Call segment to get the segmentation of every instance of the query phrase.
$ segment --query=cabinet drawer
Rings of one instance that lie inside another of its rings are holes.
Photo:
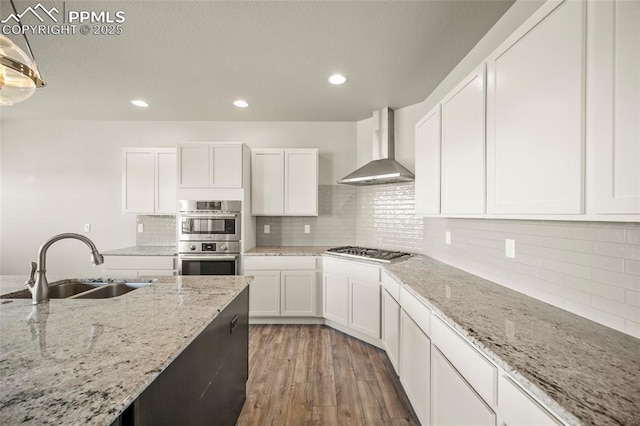
[[[326,256],[323,260],[323,271],[332,274],[346,276],[353,278],[376,282],[380,282],[380,269],[378,266],[352,261],[348,261],[336,259]]]
[[[401,284],[394,279],[387,273],[383,271],[382,276],[382,283],[384,287],[391,296],[398,302],[400,301],[400,292]]]
[[[431,320],[430,310],[414,296],[405,289],[401,287],[400,292],[400,304],[402,308],[414,321],[422,330],[426,335],[430,335],[430,318]]]
[[[496,404],[497,378],[497,368],[479,352],[466,341],[456,332],[439,318],[434,315],[431,327],[431,335],[432,341],[451,362],[467,381],[485,401],[492,405]]]
[[[146,270],[171,270],[175,269],[175,261],[176,257],[172,256],[104,256],[104,269],[123,269]]]
[[[506,376],[499,377],[498,400],[498,405],[504,421],[507,425],[530,426],[557,425],[561,424],[544,408],[534,400],[523,390]]]
[[[316,270],[316,256],[245,256],[244,259],[245,270]]]

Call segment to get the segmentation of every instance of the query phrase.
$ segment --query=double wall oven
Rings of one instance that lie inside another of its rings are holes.
[[[204,201],[182,200],[179,203],[178,222],[178,275],[238,275],[240,251],[241,201]]]

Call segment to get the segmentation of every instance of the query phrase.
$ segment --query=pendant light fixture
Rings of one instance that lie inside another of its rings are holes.
[[[9,106],[27,99],[34,94],[36,88],[45,86],[45,82],[41,78],[28,40],[25,33],[23,33],[29,55],[24,52],[6,36],[0,35],[0,106]],[[16,18],[18,15],[13,0],[11,2]]]

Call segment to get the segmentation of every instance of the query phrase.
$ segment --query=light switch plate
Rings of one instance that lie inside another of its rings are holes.
[[[505,239],[505,253],[506,257],[511,258],[515,258],[515,240],[511,239]]]
[[[143,223],[139,223],[137,226],[137,232],[139,233],[143,233],[144,231],[144,225]]]
[[[270,225],[264,225],[264,232],[265,234],[269,234],[270,232]]]
[[[84,224],[84,232],[91,232],[91,224]]]
[[[452,244],[451,243],[451,233],[450,231],[446,231],[445,234],[445,243],[448,245]]]
[[[309,234],[310,232],[310,225],[305,225],[304,228],[304,232],[305,234]]]

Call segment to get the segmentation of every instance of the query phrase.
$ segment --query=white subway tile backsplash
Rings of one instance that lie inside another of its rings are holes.
[[[141,215],[137,217],[137,224],[143,224],[143,232],[136,232],[136,246],[171,246],[176,244],[177,238],[176,217],[167,215]]]
[[[623,258],[625,259],[640,260],[640,246],[636,245],[628,244],[604,243],[596,242],[594,246],[594,252],[601,255],[608,256]]]
[[[640,335],[638,315],[640,288],[640,223],[574,222],[561,221],[497,220],[450,218],[424,218],[423,253],[429,256],[595,321],[632,335]],[[514,239],[516,243],[516,259],[506,259],[504,251],[504,238]],[[452,245],[446,245],[443,236],[447,230],[452,233]]]

